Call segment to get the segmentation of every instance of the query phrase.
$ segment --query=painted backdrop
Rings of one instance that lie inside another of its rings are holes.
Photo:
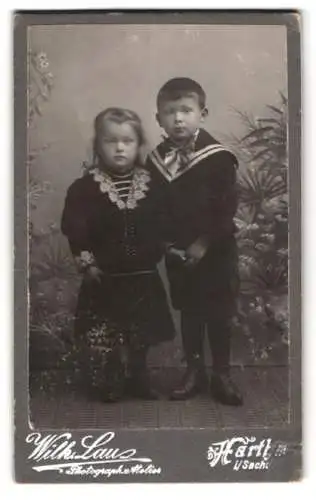
[[[160,139],[161,132],[155,120],[155,100],[158,89],[168,79],[177,76],[187,76],[197,80],[205,89],[207,96],[209,115],[206,125],[211,134],[226,143],[232,142],[236,147],[236,138],[241,137],[258,125],[259,119],[266,116],[268,104],[271,118],[274,108],[279,110],[281,94],[285,104],[287,84],[286,30],[280,26],[108,25],[68,25],[62,26],[40,26],[29,28],[29,48],[31,56],[51,81],[51,92],[44,96],[29,127],[29,149],[32,153],[32,174],[39,184],[47,184],[48,189],[36,197],[31,212],[32,230],[36,239],[53,225],[59,226],[66,189],[73,180],[81,174],[82,163],[91,159],[92,126],[95,115],[101,110],[109,106],[120,106],[134,109],[142,118],[147,134],[149,148],[153,147]],[[164,354],[156,354],[158,360],[179,361],[181,356],[178,338],[173,346],[168,346]],[[236,148],[241,160],[241,169],[247,168],[247,157],[251,152]],[[32,254],[35,264],[44,260],[35,243],[32,247]],[[244,362],[247,357],[242,349],[234,355],[237,362]],[[36,285],[34,295],[45,296],[53,291],[38,290]],[[255,230],[257,213],[248,224]],[[254,306],[260,311],[260,302],[253,302]],[[282,300],[286,302],[286,295],[283,290]],[[269,200],[276,198],[271,195]]]

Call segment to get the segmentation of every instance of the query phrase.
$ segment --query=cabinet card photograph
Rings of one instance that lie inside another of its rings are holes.
[[[22,482],[194,482],[293,481],[301,478],[300,217],[300,17],[298,13],[197,12],[69,13],[14,13],[15,149],[15,452],[16,481]]]

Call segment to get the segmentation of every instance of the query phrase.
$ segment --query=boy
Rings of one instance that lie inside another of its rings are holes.
[[[203,340],[206,327],[213,358],[213,373],[210,386],[213,397],[222,404],[242,405],[242,398],[229,375],[231,319],[233,314],[238,283],[237,268],[237,255],[233,218],[237,207],[236,182],[237,158],[200,127],[207,115],[205,92],[197,82],[188,78],[175,78],[170,80],[160,89],[157,99],[157,120],[167,136],[148,157],[147,166],[161,186],[162,210],[167,211],[166,236],[167,245],[166,264],[173,307],[181,311],[181,332],[184,352],[187,363],[187,369],[180,386],[173,391],[171,399],[180,400],[192,397],[204,391],[208,387],[203,356]]]

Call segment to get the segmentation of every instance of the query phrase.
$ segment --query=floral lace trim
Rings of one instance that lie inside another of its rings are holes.
[[[80,255],[74,257],[75,262],[79,270],[79,271],[83,271],[94,264],[95,264],[95,259],[92,253],[92,252],[85,250],[86,251],[81,251]]]
[[[138,204],[138,201],[146,197],[146,193],[149,189],[148,184],[150,180],[150,174],[145,170],[138,167],[135,171],[131,181],[131,185],[125,202],[123,199],[118,189],[117,189],[115,181],[113,181],[111,177],[97,168],[94,168],[91,172],[95,181],[99,183],[101,192],[106,193],[111,201],[121,210],[128,209],[132,210],[136,208]]]

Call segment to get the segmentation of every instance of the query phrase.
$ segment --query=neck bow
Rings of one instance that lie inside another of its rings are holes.
[[[183,145],[179,146],[175,144],[170,141],[169,142],[168,148],[164,158],[164,163],[166,167],[170,173],[174,174],[183,169],[187,166],[191,158],[191,157],[195,150],[195,137],[188,142]]]

